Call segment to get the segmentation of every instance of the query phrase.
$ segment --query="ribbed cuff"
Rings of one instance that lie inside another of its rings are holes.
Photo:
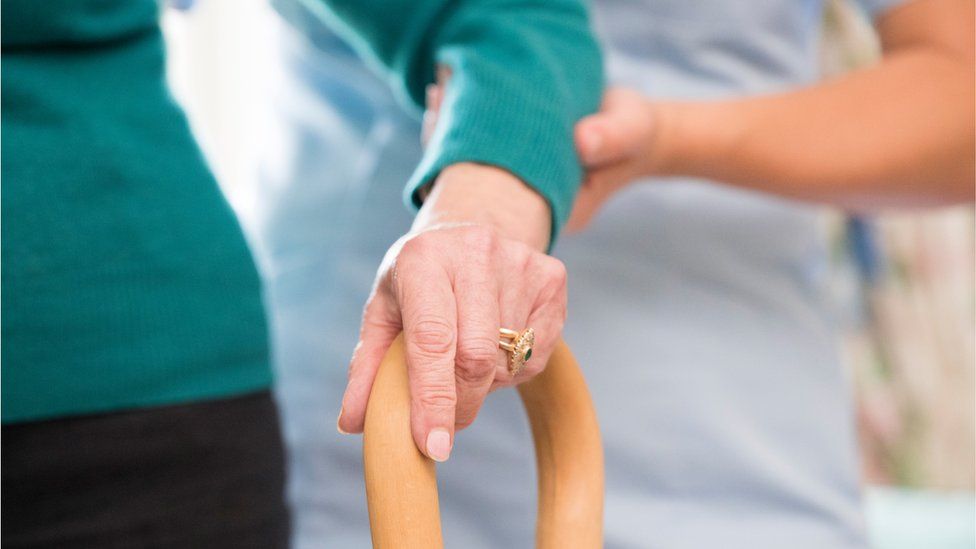
[[[418,191],[433,180],[445,168],[458,162],[471,162],[491,165],[507,170],[540,193],[548,202],[552,211],[551,247],[569,215],[582,173],[573,143],[573,126],[577,117],[575,112],[568,112],[565,102],[532,90],[547,90],[546,83],[534,83],[532,78],[517,80],[517,75],[498,75],[502,67],[484,62],[480,68],[468,74],[498,78],[489,83],[453,78],[443,103],[437,130],[433,136],[422,160],[405,189],[405,201],[417,208],[421,203]]]

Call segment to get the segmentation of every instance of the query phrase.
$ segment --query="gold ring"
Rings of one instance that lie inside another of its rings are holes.
[[[499,347],[508,352],[510,356],[509,365],[509,371],[512,376],[517,375],[522,369],[527,361],[531,358],[535,340],[534,331],[531,327],[519,332],[504,328],[499,329],[500,337],[504,339],[499,342]]]

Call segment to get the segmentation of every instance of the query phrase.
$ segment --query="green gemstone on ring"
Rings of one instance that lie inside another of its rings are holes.
[[[524,361],[528,361],[531,357],[533,352],[531,347],[528,349],[527,349],[524,355]]]

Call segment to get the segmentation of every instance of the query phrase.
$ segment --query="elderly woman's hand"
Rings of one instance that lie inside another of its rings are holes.
[[[561,262],[543,253],[549,239],[550,216],[546,201],[512,175],[498,168],[460,163],[443,171],[420,213],[412,231],[391,246],[379,270],[372,295],[366,305],[359,341],[349,368],[349,378],[337,427],[343,432],[360,432],[363,428],[366,405],[380,361],[397,334],[403,331],[412,401],[411,426],[415,442],[424,454],[441,462],[449,457],[456,431],[471,424],[490,389],[524,382],[542,371],[560,335],[566,312],[566,272]],[[507,353],[499,348],[499,328],[521,329],[532,327],[537,335],[531,357],[517,376],[509,374]]]

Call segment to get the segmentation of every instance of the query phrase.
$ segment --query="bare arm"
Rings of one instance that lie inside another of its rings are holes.
[[[681,175],[703,177],[784,196],[862,210],[899,206],[924,206],[974,200],[974,12],[972,0],[916,0],[885,13],[877,22],[883,45],[883,59],[878,65],[800,90],[786,93],[731,101],[654,103],[626,91],[615,91],[606,98],[603,112],[581,121],[576,132],[578,146],[591,172],[590,195],[598,189],[604,198],[632,178],[653,175]]]

